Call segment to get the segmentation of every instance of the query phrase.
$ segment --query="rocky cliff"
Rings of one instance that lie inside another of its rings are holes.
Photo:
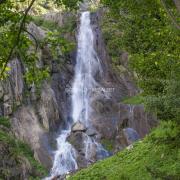
[[[24,80],[23,76],[26,68],[19,58],[15,58],[11,60],[8,65],[11,69],[8,78],[4,81],[0,83],[0,115],[9,117],[11,119],[12,131],[17,138],[29,144],[34,153],[34,157],[49,170],[52,166],[53,155],[52,153],[56,148],[56,136],[66,120],[71,118],[71,87],[73,78],[76,55],[75,50],[68,54],[68,59],[61,59],[57,60],[53,59],[48,46],[45,46],[38,49],[40,55],[39,60],[42,66],[46,64],[50,70],[50,79],[44,81],[39,92],[33,85],[29,86]],[[109,150],[113,153],[129,145],[134,141],[145,136],[148,133],[155,122],[154,118],[145,111],[143,105],[131,105],[123,104],[122,100],[126,97],[135,95],[139,91],[136,86],[133,80],[133,73],[128,70],[128,55],[124,52],[119,59],[124,70],[120,75],[113,71],[111,64],[111,59],[108,54],[99,23],[104,13],[100,12],[91,14],[91,21],[95,38],[94,45],[97,52],[103,68],[103,74],[97,74],[96,78],[99,83],[105,88],[105,92],[100,90],[94,93],[92,106],[93,110],[91,120],[96,133],[89,130],[91,135],[97,135],[101,143],[106,147],[111,146]],[[69,17],[73,16],[72,14],[52,13],[42,17],[58,24],[56,25],[61,27],[68,21]],[[69,140],[80,153],[82,146],[78,143],[83,141],[83,131],[76,130],[79,132],[72,134]],[[38,39],[43,39],[46,35],[46,31],[32,22],[29,25],[29,31]],[[76,43],[76,33],[64,35]],[[79,161],[80,167],[84,167],[82,157]]]

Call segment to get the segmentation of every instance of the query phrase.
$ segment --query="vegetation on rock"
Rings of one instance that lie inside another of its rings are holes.
[[[16,139],[13,135],[10,129],[10,123],[8,119],[4,117],[1,117],[0,120],[0,172],[0,179],[23,179],[27,178],[32,179],[41,179],[41,177],[44,177],[47,173],[46,169],[35,160],[33,156],[33,152],[31,151],[29,146],[21,141]]]
[[[179,121],[180,114],[180,98],[179,90],[180,88],[180,63],[179,59],[180,51],[178,46],[179,36],[179,31],[171,20],[161,1],[157,0],[149,1],[134,1],[130,0],[126,1],[116,0],[115,1],[103,0],[102,2],[110,9],[105,15],[102,26],[107,46],[113,61],[113,63],[118,70],[119,57],[123,51],[128,52],[131,66],[137,77],[138,86],[142,89],[141,98],[148,109],[155,113],[159,119],[164,120],[170,120],[168,119]],[[178,12],[173,1],[167,1],[166,4],[169,10],[178,21],[179,19]]]
[[[134,97],[127,98],[122,102],[129,104],[144,104],[147,110],[156,115],[161,122],[158,128],[155,128],[150,135],[146,137],[143,141],[139,141],[123,151],[118,153],[112,157],[96,163],[92,166],[79,172],[68,179],[81,179],[91,180],[99,179],[118,180],[131,179],[136,180],[142,179],[146,180],[155,179],[171,179],[176,180],[180,179],[180,149],[179,145],[180,129],[179,123],[180,121],[180,62],[179,58],[180,52],[178,41],[179,41],[179,11],[177,4],[172,1],[156,0],[143,0],[137,1],[129,0],[125,1],[121,0],[102,0],[101,3],[106,7],[102,21],[102,28],[107,48],[112,59],[112,64],[116,72],[123,70],[123,66],[120,57],[124,52],[128,52],[129,57],[130,67],[134,72],[137,83],[142,93]]]
[[[137,142],[128,148],[105,160],[100,161],[91,166],[86,169],[82,170],[73,176],[68,178],[70,180],[97,180],[101,179],[114,180],[137,180],[141,179],[146,180],[151,180],[156,179],[160,180],[167,179],[178,180],[180,177],[180,148],[179,144],[180,132],[179,126],[174,122],[168,121],[164,122],[156,129],[142,141]]]
[[[105,160],[99,162],[88,168],[81,171],[68,179],[80,179],[93,180],[105,179],[109,180],[130,179],[136,180],[143,179],[147,180],[156,179],[169,179],[176,180],[180,179],[180,147],[179,143],[180,135],[180,68],[179,29],[179,7],[176,0],[125,0],[101,0],[102,6],[105,7],[102,22],[102,29],[104,36],[106,45],[115,71],[122,73],[122,72],[130,70],[121,63],[120,57],[124,52],[128,52],[130,67],[134,73],[134,77],[141,91],[139,95],[124,100],[123,102],[129,104],[144,104],[148,111],[154,113],[161,122],[158,128],[156,129],[142,141],[137,142],[128,148]],[[75,33],[76,20],[72,18],[64,27],[60,27],[53,21],[44,19],[43,14],[50,11],[63,10],[74,12],[73,9],[77,10],[82,0],[33,0],[29,1],[23,0],[18,2],[11,0],[2,0],[0,3],[0,80],[4,80],[7,77],[10,70],[8,64],[13,58],[17,57],[25,67],[23,73],[27,84],[34,84],[38,86],[45,79],[49,77],[50,70],[48,66],[38,67],[37,63],[39,59],[38,49],[48,46],[54,60],[62,58],[64,60],[68,59],[68,52],[74,48],[74,44],[65,38],[65,33]],[[10,123],[6,117],[0,117],[0,179],[6,179],[10,178],[19,179],[23,177],[21,169],[29,179],[37,179],[46,175],[46,170],[34,160],[33,155],[28,146],[14,137],[10,130]],[[45,39],[38,41],[28,30],[27,25],[31,22],[45,31]],[[103,139],[102,143],[110,152],[113,148],[113,141]],[[97,8],[93,6],[92,11]]]
[[[50,31],[50,36],[55,37],[55,40],[51,41],[46,41],[46,44],[50,46],[53,44],[54,46],[54,41],[58,41],[58,46],[62,50],[62,54],[65,50],[66,53],[72,47],[72,43],[68,47],[68,43],[63,36],[59,36],[57,39],[57,32],[56,30],[58,26],[54,29],[55,26],[53,22],[49,21],[44,21],[46,20],[41,21],[42,18],[37,18],[41,15],[48,12],[51,8],[54,10],[58,10],[62,11],[63,9],[62,3],[58,0],[51,2],[47,0],[33,0],[29,3],[28,1],[24,0],[19,2],[15,2],[10,0],[0,2],[0,79],[2,80],[8,76],[10,69],[7,65],[14,57],[18,57],[21,61],[26,67],[25,76],[26,81],[30,84],[34,83],[37,85],[43,80],[48,77],[49,73],[48,67],[38,67],[37,65],[39,58],[38,54],[37,49],[40,45],[38,41],[31,32],[28,31],[27,25],[32,21],[38,22],[37,24],[42,22],[42,24],[38,24],[45,27],[47,31]],[[56,44],[56,50],[57,48],[57,42]],[[33,49],[34,51],[30,50]]]

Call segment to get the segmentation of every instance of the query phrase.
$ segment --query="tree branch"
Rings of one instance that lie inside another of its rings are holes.
[[[27,16],[34,3],[36,0],[32,0],[30,4],[26,10],[22,20],[20,24],[19,30],[15,41],[11,49],[7,58],[5,62],[5,64],[2,70],[1,69],[0,78],[3,76],[3,72],[4,73],[6,68],[9,61],[12,57],[14,51],[16,47],[19,43],[20,38],[22,31],[23,31]]]
[[[35,36],[27,30],[25,29],[23,29],[23,31],[30,35],[34,40],[36,45],[35,50],[36,52],[38,47],[38,42]]]

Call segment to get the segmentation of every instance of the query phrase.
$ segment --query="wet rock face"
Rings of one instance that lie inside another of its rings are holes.
[[[23,78],[23,67],[21,64],[19,59],[15,58],[7,65],[10,67],[9,77],[3,82],[1,82],[1,97],[2,101],[0,103],[0,114],[3,116],[11,116],[12,128],[15,135],[20,139],[28,143],[34,152],[36,159],[43,164],[48,168],[50,168],[52,159],[47,147],[43,141],[48,142],[48,136],[51,136],[44,130],[43,126],[50,130],[51,127],[55,126],[57,120],[59,122],[59,113],[57,105],[53,92],[47,88],[45,92],[43,90],[40,102],[35,96],[36,92],[32,92],[32,86],[28,96],[24,96],[25,88],[25,84]],[[24,105],[28,103],[30,105]],[[25,90],[28,91],[28,89]]]
[[[32,33],[34,37],[38,40],[43,40],[44,37],[45,39],[46,33],[44,30],[37,26],[32,22],[30,22],[30,23],[27,28],[28,28],[28,31]]]
[[[55,94],[50,85],[46,84],[43,87],[41,94],[41,97],[38,110],[39,112],[40,119],[45,129],[49,131],[49,130],[56,129],[57,129],[59,122],[59,116],[58,105],[56,99]]]
[[[86,167],[88,163],[86,159],[85,158],[85,149],[84,142],[86,138],[86,134],[84,132],[80,131],[75,131],[74,133],[73,131],[67,139],[68,142],[76,149],[77,155],[77,159],[78,167],[81,168]]]
[[[52,152],[56,147],[56,143],[55,139],[57,131],[62,124],[68,119],[71,110],[70,106],[71,102],[70,94],[71,80],[73,76],[73,66],[72,61],[74,63],[75,53],[71,53],[69,56],[69,60],[62,59],[63,63],[65,60],[66,62],[61,68],[61,62],[53,60],[49,47],[45,46],[41,49],[38,49],[39,59],[37,66],[39,67],[48,66],[51,72],[51,80],[43,82],[41,91],[37,93],[37,89],[32,85],[30,86],[26,84],[23,79],[24,73],[26,69],[25,65],[21,63],[20,59],[16,58],[12,59],[8,65],[10,68],[9,77],[4,81],[0,83],[0,116],[9,116],[11,119],[13,131],[16,137],[24,141],[29,144],[34,153],[35,160],[37,160],[49,169],[52,167],[52,159],[53,157]],[[27,28],[29,32],[33,34],[37,40],[41,40],[45,37],[46,33],[42,28],[37,26],[33,23],[30,23]],[[67,21],[69,15],[65,14],[64,20],[58,25],[61,25]],[[53,17],[58,16],[58,15],[53,14]]]
[[[103,16],[103,10],[101,10],[96,13],[92,13],[91,17],[91,21],[94,34],[94,46],[97,52],[101,62],[103,70],[103,76],[96,79],[102,86],[106,90],[103,92],[94,92],[92,105],[93,111],[91,119],[93,125],[100,134],[101,138],[109,140],[114,140],[114,147],[118,147],[120,149],[130,144],[134,141],[133,137],[137,136],[135,139],[141,138],[145,136],[156,123],[155,118],[151,115],[145,112],[144,107],[140,105],[130,106],[120,102],[126,97],[136,95],[139,91],[134,82],[134,77],[133,73],[129,71],[128,64],[128,54],[124,51],[120,56],[120,60],[119,60],[123,70],[119,73],[117,73],[113,70],[112,70],[110,57],[108,55],[108,51],[104,42],[101,30],[99,24]]]
[[[3,111],[3,115],[6,116],[10,115],[14,112],[13,111],[14,106],[19,106],[21,103],[23,94],[24,86],[23,78],[21,65],[19,60],[16,58],[15,57],[8,65],[8,66],[10,69],[8,80],[7,78],[6,81],[1,82],[0,87],[0,94],[2,101],[0,107],[1,105],[1,110]]]
[[[72,126],[72,130],[70,134],[67,139],[67,140],[76,150],[77,159],[78,167],[81,168],[85,167],[92,163],[93,162],[97,161],[98,159],[102,159],[102,155],[103,156],[97,149],[97,144],[93,143],[92,143],[95,138],[97,142],[98,140],[97,135],[97,131],[96,131],[92,128],[85,128],[85,127],[81,122],[77,122]],[[88,151],[88,155],[87,153]]]
[[[124,129],[123,130],[123,134],[126,141],[128,145],[129,145],[138,140],[139,138],[140,140],[140,136],[139,135],[134,129],[130,128],[126,128]]]
[[[45,132],[43,128],[42,128],[40,124],[37,116],[35,112],[35,109],[31,106],[23,106],[15,113],[13,118],[12,119],[12,123],[11,121],[13,131],[16,137],[29,144],[35,154],[34,155],[36,159],[37,160],[42,163],[48,168],[52,167],[51,166],[52,160],[47,148],[47,137],[45,137]]]

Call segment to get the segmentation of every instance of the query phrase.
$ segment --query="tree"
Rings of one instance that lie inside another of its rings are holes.
[[[8,74],[9,69],[7,66],[8,62],[15,56],[17,56],[21,58],[28,67],[29,70],[28,79],[33,79],[29,77],[35,77],[33,73],[38,72],[35,66],[37,60],[36,53],[37,52],[35,52],[31,54],[28,53],[29,47],[33,45],[35,41],[37,47],[37,42],[33,35],[26,29],[26,25],[30,22],[31,18],[29,14],[34,4],[41,1],[42,0],[31,0],[30,2],[26,0],[22,0],[17,2],[16,1],[8,0],[1,0],[0,3],[0,79],[3,80]],[[77,8],[77,1],[54,0],[54,4],[61,6],[64,6],[68,8]],[[42,70],[42,75],[48,76],[47,75],[47,70],[45,69],[46,70]],[[63,43],[64,48],[67,49],[67,43]],[[34,41],[32,41],[28,36],[32,37]]]
[[[130,62],[132,69],[136,72],[138,77],[137,79],[139,87],[143,90],[142,95],[144,100],[144,103],[149,110],[156,113],[159,119],[170,120],[168,119],[179,121],[180,113],[180,81],[180,64],[179,57],[180,51],[178,46],[179,36],[179,26],[176,21],[178,14],[177,9],[172,1],[148,0],[140,0],[136,1],[130,0],[122,1],[124,0],[114,0],[113,2],[109,0],[102,0],[102,3],[110,9],[108,16],[116,21],[116,24],[113,31],[111,25],[111,31],[116,33],[111,33],[111,36],[106,44],[117,46],[116,51],[112,53],[115,57],[121,50],[127,51],[130,55]],[[119,37],[117,37],[118,32],[120,30]],[[117,60],[116,56],[115,60]]]

